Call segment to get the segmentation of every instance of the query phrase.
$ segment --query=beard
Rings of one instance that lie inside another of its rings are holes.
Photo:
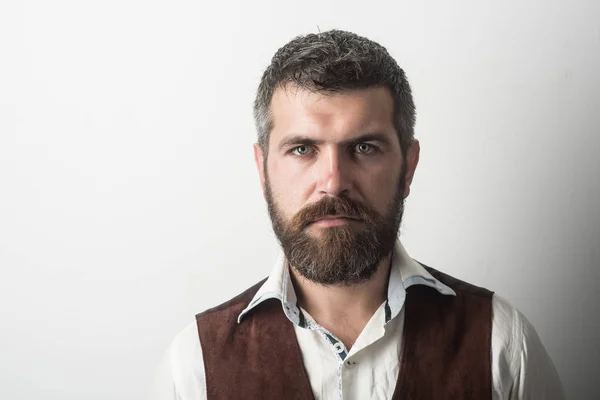
[[[302,276],[315,283],[323,285],[341,285],[352,286],[369,280],[377,270],[382,259],[391,253],[395,244],[404,209],[404,192],[406,173],[403,165],[395,194],[388,204],[386,213],[382,214],[365,204],[351,199],[346,196],[325,196],[317,202],[307,205],[287,221],[274,198],[265,170],[265,191],[269,214],[272,222],[274,232],[280,243],[289,264]],[[337,226],[322,228],[320,234],[311,235],[308,229],[312,223],[326,216],[338,216],[350,219],[352,222]]]

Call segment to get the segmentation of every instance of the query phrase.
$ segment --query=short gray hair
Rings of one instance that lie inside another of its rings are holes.
[[[331,30],[315,34],[298,36],[279,49],[272,58],[271,63],[264,72],[258,88],[254,104],[254,115],[259,144],[266,156],[268,152],[269,135],[273,127],[270,103],[274,92],[278,87],[284,87],[289,84],[293,84],[300,88],[315,92],[328,93],[340,92],[346,89],[356,89],[381,86],[389,89],[394,100],[394,120],[403,156],[414,138],[415,108],[410,87],[404,72],[383,46],[371,40],[350,32],[339,30]]]

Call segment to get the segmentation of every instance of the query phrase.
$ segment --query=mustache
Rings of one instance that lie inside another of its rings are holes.
[[[303,208],[294,216],[290,222],[291,227],[299,230],[304,228],[313,222],[326,217],[337,216],[361,221],[369,224],[373,224],[380,220],[379,214],[374,210],[360,202],[344,197],[338,197],[326,196],[316,202],[308,205]]]

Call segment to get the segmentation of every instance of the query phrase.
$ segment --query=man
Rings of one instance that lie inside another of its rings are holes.
[[[403,210],[419,159],[420,145],[414,137],[415,110],[410,88],[403,71],[381,45],[349,32],[335,30],[298,37],[277,51],[261,80],[254,107],[258,139],[253,151],[272,224],[283,251],[271,275],[227,303],[197,315],[195,322],[175,337],[159,375],[158,399],[218,399],[563,399],[559,378],[531,323],[505,300],[488,291],[450,277],[411,259],[397,238]]]

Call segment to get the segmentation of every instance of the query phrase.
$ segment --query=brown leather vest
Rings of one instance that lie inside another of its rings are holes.
[[[423,285],[415,285],[408,288],[405,304],[405,317],[399,375],[392,399],[422,400],[463,399],[492,399],[491,356],[492,300],[493,292],[468,284],[426,266],[433,276],[454,290],[458,296],[441,295],[437,290]],[[205,367],[207,396],[209,400],[228,399],[314,399],[292,324],[284,314],[280,301],[275,299],[266,300],[249,312],[238,325],[237,318],[264,282],[264,280],[231,300],[196,316]]]

